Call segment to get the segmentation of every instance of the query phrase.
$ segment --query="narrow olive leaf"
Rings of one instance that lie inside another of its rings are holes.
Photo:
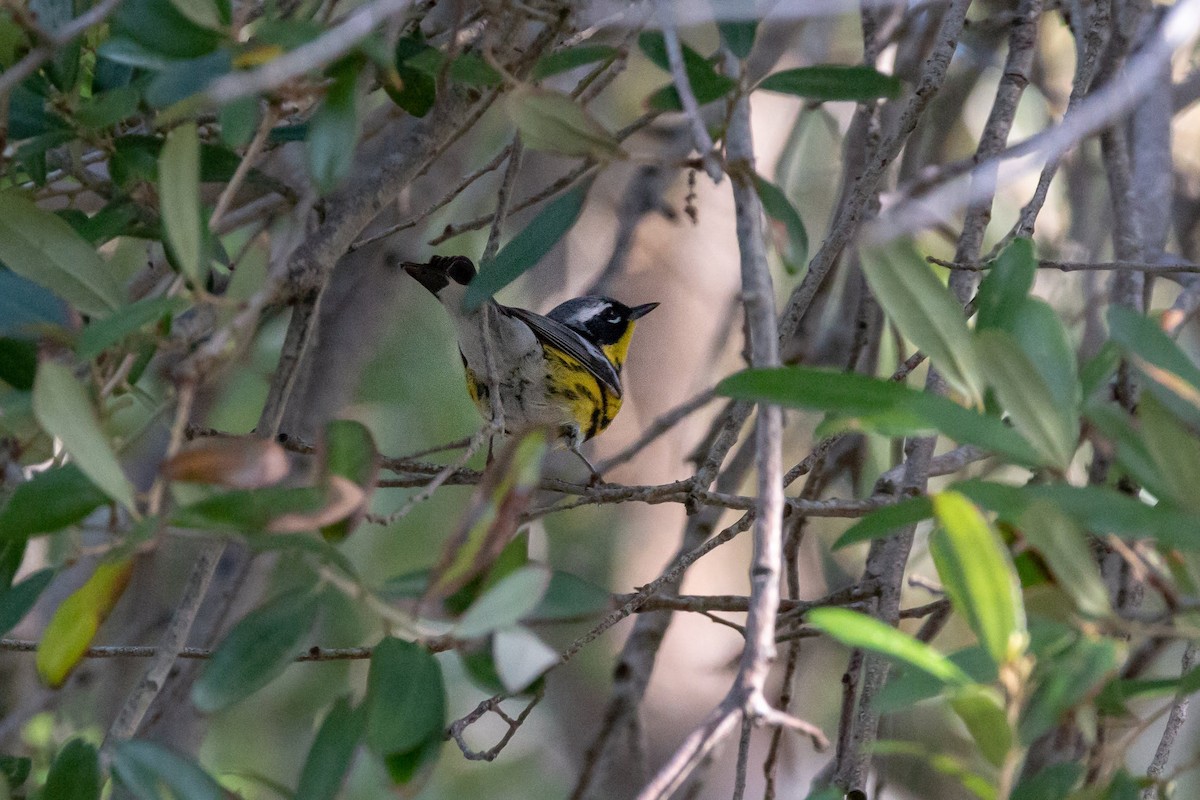
[[[767,216],[781,227],[786,234],[786,246],[780,248],[785,263],[791,273],[797,273],[808,261],[808,239],[806,229],[800,216],[782,189],[755,173],[754,180],[756,190]]]
[[[102,431],[99,418],[84,386],[77,381],[68,367],[53,361],[44,361],[39,367],[33,390],[32,402],[34,414],[44,430],[61,441],[64,448],[87,477],[114,500],[131,510],[135,508],[133,487],[125,475],[109,442]]]
[[[983,507],[996,512],[1001,518],[1014,525],[1020,525],[1022,515],[1035,500],[1044,500],[1054,505],[1093,535],[1102,536],[1112,533],[1131,540],[1154,539],[1162,547],[1192,551],[1200,549],[1200,537],[1196,537],[1197,515],[1179,511],[1164,504],[1150,506],[1113,489],[1096,486],[1077,487],[1064,484],[1016,487],[987,481],[970,480],[957,483],[952,487]]]
[[[492,652],[496,671],[506,690],[511,693],[522,692],[548,670],[560,663],[560,655],[527,628],[517,626],[496,631],[494,635]]]
[[[268,487],[254,490],[237,490],[215,494],[178,509],[173,514],[171,524],[177,527],[251,533],[264,533],[275,519],[289,514],[311,514],[320,510],[325,504],[324,492],[314,487]]]
[[[74,231],[69,224],[56,215],[41,209],[18,193],[0,191],[0,261],[18,275],[46,288],[89,316],[104,317],[122,305],[124,294],[114,273],[96,252],[94,248]]]
[[[980,800],[1000,800],[993,781],[975,772],[965,759],[946,753],[944,748],[936,748],[910,741],[888,740],[877,740],[869,749],[872,754],[878,756],[905,756],[921,760],[928,768],[960,784],[970,795]],[[867,794],[860,790],[852,790],[844,796],[846,800],[867,800]],[[841,794],[836,800],[841,800]]]
[[[909,498],[876,510],[861,518],[841,535],[834,543],[832,549],[836,550],[854,544],[884,537],[901,528],[914,525],[933,516],[932,502],[927,496]]]
[[[1027,238],[1017,238],[1005,248],[993,263],[978,287],[977,302],[976,331],[992,328],[999,328],[1013,332],[1016,315],[1023,304],[1033,284],[1037,268],[1032,240]]]
[[[546,432],[535,430],[510,443],[487,471],[472,495],[466,511],[455,532],[447,541],[432,574],[425,598],[426,602],[449,597],[488,569],[512,539],[520,522],[520,516],[530,501],[540,481],[542,463],[548,448]]]
[[[108,502],[108,497],[73,463],[62,467],[52,468],[36,474],[28,481],[18,485],[0,512],[0,540],[25,538],[32,535],[56,531],[82,520],[98,507]]]
[[[905,337],[928,355],[932,362],[951,385],[965,396],[971,405],[977,405],[982,398],[984,381],[980,366],[961,306],[933,273],[928,265],[907,245],[901,255],[878,249],[864,251],[862,269],[875,296],[884,310]]]
[[[289,463],[286,451],[276,442],[255,437],[222,437],[196,438],[160,467],[162,474],[171,481],[204,483],[244,489],[259,488],[276,484],[288,474]]]
[[[1040,300],[1028,298],[1019,304],[1008,332],[1044,381],[1056,405],[1065,409],[1078,409],[1083,400],[1074,348],[1058,315],[1050,305]]]
[[[372,750],[385,758],[415,751],[432,738],[441,739],[446,723],[446,690],[440,667],[434,656],[417,644],[388,636],[377,644],[371,658],[364,704],[367,716],[366,739]]]
[[[808,624],[847,646],[869,650],[920,670],[947,686],[964,686],[972,684],[970,677],[958,666],[927,644],[903,632],[869,616],[849,609],[827,607],[812,610],[806,617]]]
[[[587,65],[616,58],[619,53],[618,49],[605,45],[583,44],[567,48],[542,56],[535,64],[530,75],[531,79],[537,81]]]
[[[1008,720],[1002,699],[993,687],[974,685],[958,689],[950,697],[951,706],[967,728],[983,756],[995,767],[1002,766],[1013,744],[1014,735]]]
[[[133,569],[133,560],[129,559],[101,562],[87,581],[60,604],[43,633],[38,648],[36,660],[37,671],[42,681],[52,688],[59,688],[79,662],[90,645],[100,625],[122,595]]]
[[[1023,800],[1059,800],[1069,796],[1083,776],[1086,765],[1082,763],[1058,763],[1051,765],[1032,775],[1023,777],[1017,785],[1011,796]]]
[[[98,753],[95,747],[81,739],[77,738],[71,740],[60,750],[50,767],[41,796],[47,800],[99,800],[102,786]]]
[[[1170,487],[1160,470],[1158,460],[1151,454],[1146,436],[1136,427],[1129,413],[1115,403],[1094,401],[1085,408],[1086,418],[1095,432],[1115,446],[1116,464],[1136,480],[1139,484],[1156,497],[1177,505],[1177,490]],[[1143,396],[1142,405],[1146,402],[1148,394]],[[1183,503],[1184,508],[1188,507],[1190,501]]]
[[[192,689],[191,700],[199,710],[209,713],[225,709],[258,691],[281,674],[304,649],[304,643],[319,608],[316,596],[305,588],[284,592],[242,618],[220,644]]]
[[[550,583],[551,573],[545,566],[531,564],[520,568],[506,576],[482,594],[468,609],[455,625],[454,634],[456,638],[465,639],[476,638],[492,631],[513,626],[532,612],[538,606]]]
[[[323,442],[325,475],[342,477],[361,489],[363,497],[358,509],[339,522],[321,528],[321,534],[327,540],[333,542],[341,541],[360,523],[368,507],[375,488],[379,467],[379,456],[372,434],[363,424],[352,420],[336,420],[327,424]]]
[[[978,337],[979,353],[988,365],[988,380],[1018,432],[1041,453],[1045,463],[1063,471],[1067,469],[1074,455],[1079,435],[1079,410],[1075,404],[1059,403],[1038,371],[1007,332],[994,329],[981,332]]]
[[[552,574],[547,588],[541,600],[529,618],[531,622],[570,621],[594,617],[612,608],[612,594],[602,587],[571,573],[556,570]]]
[[[37,341],[10,337],[0,337],[0,380],[21,391],[31,391],[36,375],[38,346]]]
[[[20,788],[28,778],[32,770],[32,759],[27,757],[16,757],[8,755],[0,754],[0,774],[7,782],[7,788],[11,790]]]
[[[182,297],[158,297],[145,299],[123,307],[104,319],[92,322],[81,331],[75,345],[76,354],[86,360],[90,360],[104,351],[150,323],[157,322],[168,316],[176,314],[189,306],[189,301]]]
[[[577,101],[564,93],[523,84],[509,93],[506,106],[509,116],[520,134],[522,143],[532,149],[579,157],[588,157],[603,161],[628,157],[616,138]]]
[[[1087,538],[1076,522],[1051,503],[1041,500],[1033,502],[1021,518],[1020,531],[1025,540],[1039,552],[1060,586],[1073,600],[1081,613],[1090,617],[1106,617],[1112,613],[1109,595],[1094,558]]]
[[[877,99],[898,97],[902,88],[900,80],[865,66],[835,65],[822,65],[784,70],[767,76],[754,88],[770,91],[784,93],[820,101],[853,101],[864,102]]]
[[[351,707],[349,696],[344,696],[337,699],[318,730],[301,771],[296,791],[293,800],[336,800],[352,762],[354,753],[365,731],[366,715],[364,709]]]
[[[749,57],[755,41],[759,20],[753,18],[744,20],[732,20],[718,23],[719,32],[723,43],[736,57],[743,60]],[[750,13],[753,13],[753,8],[749,8]]]
[[[24,618],[56,574],[54,568],[45,568],[32,574],[22,581],[0,593],[0,636],[4,636]]]
[[[479,272],[468,287],[463,303],[465,310],[471,311],[479,307],[496,293],[540,262],[566,234],[579,218],[591,183],[589,179],[551,202],[523,229],[510,239],[500,250],[494,259],[481,263]]]
[[[686,44],[682,44],[684,70],[694,96],[700,106],[724,96],[738,84],[730,77],[718,73],[710,62]],[[671,71],[664,39],[659,31],[646,31],[639,36],[638,43],[641,50],[654,64],[666,71]],[[675,86],[670,84],[653,93],[645,102],[651,110],[670,111],[682,111],[682,102]]]
[[[1024,607],[1018,580],[1009,553],[977,507],[961,494],[947,490],[932,497],[935,516],[940,527],[930,538],[930,552],[954,609],[963,616],[997,665],[1009,663],[1023,654],[1028,639]]]
[[[1021,741],[1028,746],[1078,711],[1079,705],[1112,677],[1125,659],[1123,644],[1106,637],[1082,635],[1072,631],[1065,647],[1058,642],[1050,652],[1038,654],[1039,669],[1035,673],[1031,682],[1036,688],[1024,707],[1018,730]]]
[[[1111,339],[1117,343],[1137,369],[1147,380],[1146,387],[1172,412],[1194,427],[1200,425],[1200,370],[1176,344],[1150,319],[1124,307],[1112,305],[1107,316]]]
[[[1165,488],[1170,494],[1162,498],[1181,508],[1200,512],[1200,493],[1196,490],[1200,485],[1200,444],[1186,426],[1180,423],[1152,394],[1141,399],[1138,408],[1142,437],[1146,452],[1153,463],[1160,478],[1156,484]]]
[[[23,537],[15,537],[10,539],[0,538],[0,589],[6,589],[11,586],[23,562],[27,547],[27,540]]]
[[[161,800],[165,795],[179,800],[224,800],[228,795],[218,782],[190,758],[157,743],[143,740],[128,740],[115,744],[112,769],[117,780],[139,800]]]
[[[863,427],[891,435],[901,435],[938,431],[960,443],[973,444],[1023,465],[1040,465],[1042,458],[1022,437],[999,419],[962,407],[948,398],[915,390],[901,384],[857,374],[802,367],[785,367],[747,370],[728,377],[717,386],[718,394],[740,399],[774,403],[788,407],[818,410],[859,419]]]
[[[320,507],[310,512],[301,511],[282,514],[273,518],[267,526],[267,531],[273,533],[295,533],[319,529],[336,524],[354,514],[362,508],[366,495],[364,490],[347,479],[337,475],[326,476],[325,484],[320,491],[323,501]]]
[[[350,57],[336,64],[328,70],[333,80],[321,105],[310,121],[306,145],[309,172],[318,190],[323,194],[332,191],[349,173],[352,167],[359,133],[356,88],[361,63],[358,58]]]
[[[158,159],[158,184],[161,214],[167,240],[184,275],[197,287],[203,287],[207,277],[206,265],[203,260],[204,223],[201,216],[199,185],[200,181],[200,142],[195,122],[188,122],[173,129],[167,136]]]

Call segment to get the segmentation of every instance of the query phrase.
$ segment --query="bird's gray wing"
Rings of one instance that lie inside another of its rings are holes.
[[[500,306],[501,312],[514,317],[528,325],[541,343],[550,345],[566,353],[583,365],[586,370],[617,397],[621,396],[620,380],[617,371],[598,346],[586,339],[576,331],[566,325],[551,318],[520,308]]]

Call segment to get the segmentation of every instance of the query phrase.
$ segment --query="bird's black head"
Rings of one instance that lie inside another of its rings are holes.
[[[596,296],[585,296],[566,301],[549,312],[548,316],[576,330],[604,348],[622,344],[620,356],[622,360],[634,322],[657,307],[658,303],[652,303],[631,307],[606,297]]]
[[[452,282],[465,287],[476,276],[476,268],[468,257],[460,256],[434,256],[428,264],[405,262],[402,267],[436,297],[447,286]]]

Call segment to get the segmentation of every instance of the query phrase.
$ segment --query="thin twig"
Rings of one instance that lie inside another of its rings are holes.
[[[1151,263],[1134,261],[1080,262],[1039,259],[1037,265],[1039,269],[1049,269],[1065,272],[1088,271],[1124,271],[1163,274],[1191,274],[1200,273],[1200,265],[1185,263]],[[981,272],[989,270],[994,266],[994,261],[979,263],[967,263],[951,260],[946,260],[930,256],[925,259],[930,263],[950,269],[971,272]]]
[[[371,35],[392,18],[408,12],[413,0],[375,0],[359,7],[341,22],[319,37],[276,58],[251,71],[231,73],[214,81],[203,94],[211,104],[222,106],[239,99],[278,89],[291,81],[328,65],[351,52],[361,41]]]
[[[702,160],[706,172],[715,184],[722,180],[721,165],[714,151],[714,143],[706,128],[686,70],[682,48],[674,21],[673,7],[669,0],[655,0],[654,6],[661,28],[671,75],[685,115],[692,132],[693,143]]]
[[[370,647],[333,648],[313,646],[294,658],[295,662],[307,662],[369,659],[374,650]],[[111,645],[109,646],[92,646],[85,650],[82,657],[87,658],[154,658],[161,649],[157,646]],[[36,652],[39,643],[35,640],[0,639],[0,650],[14,652]],[[214,653],[214,649],[187,647],[180,650],[176,656],[182,659],[210,659]]]

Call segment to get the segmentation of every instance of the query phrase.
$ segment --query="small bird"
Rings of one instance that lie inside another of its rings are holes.
[[[466,374],[468,393],[484,418],[491,419],[491,401],[482,327],[485,307],[490,307],[490,342],[506,433],[520,433],[539,426],[554,430],[559,443],[576,454],[588,467],[595,482],[600,476],[579,448],[581,444],[597,435],[611,423],[622,405],[621,371],[636,321],[658,306],[656,302],[630,307],[604,296],[583,296],[563,302],[544,316],[525,309],[506,306],[492,300],[470,312],[464,310],[465,289],[477,273],[473,262],[465,256],[436,256],[427,264],[407,262],[402,267],[442,303],[453,321]]]

